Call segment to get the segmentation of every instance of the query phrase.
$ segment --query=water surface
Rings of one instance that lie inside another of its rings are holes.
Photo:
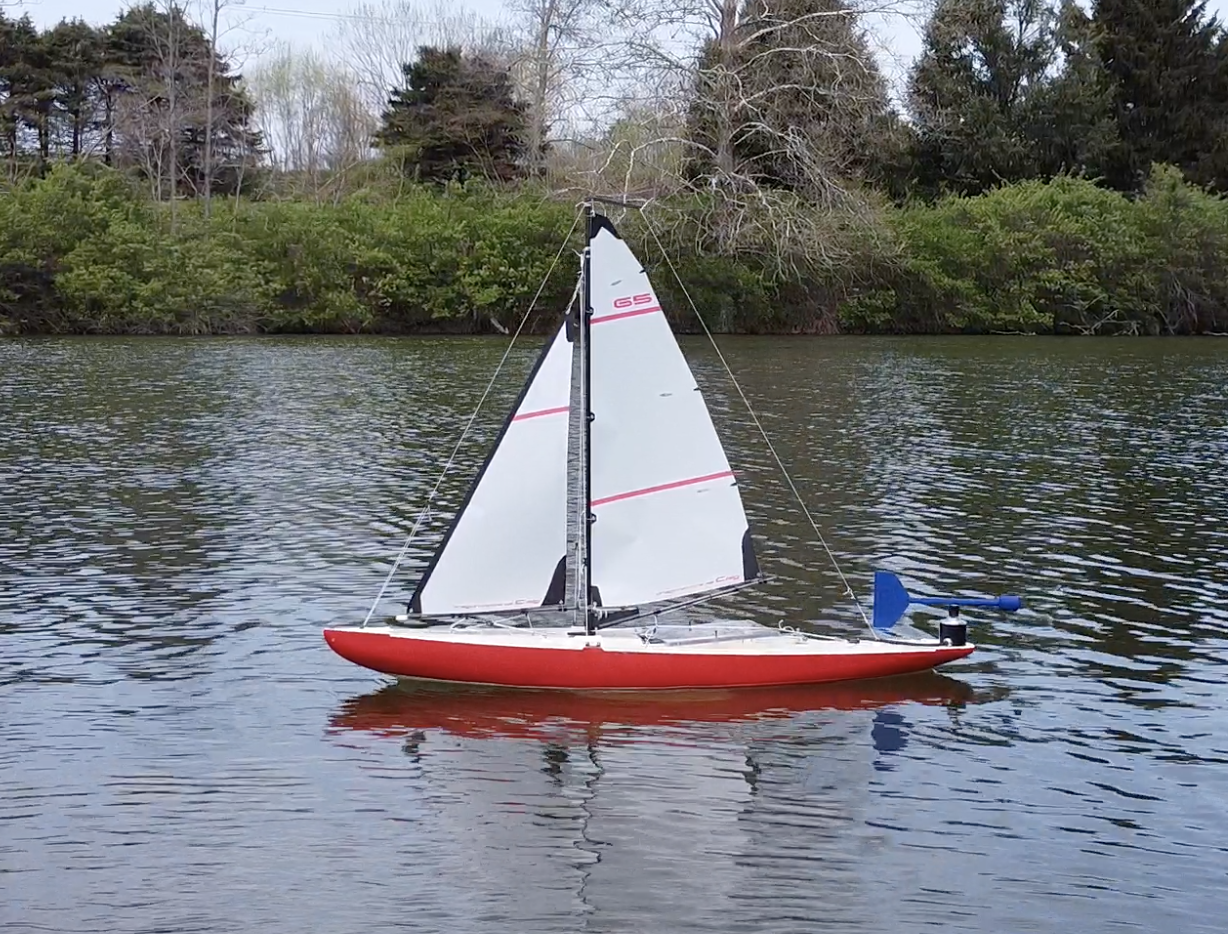
[[[1224,718],[1228,583],[1228,345],[1216,341],[1000,339],[726,339],[723,348],[856,591],[865,599],[874,567],[895,569],[916,592],[1022,592],[1028,609],[1013,617],[981,617],[978,653],[932,677],[860,685],[643,700],[397,689],[329,653],[320,627],[362,619],[505,345],[488,339],[280,339],[274,340],[14,340],[0,346],[0,929],[17,932],[714,931],[1011,931],[1222,930],[1228,869],[1228,727]],[[855,633],[860,619],[709,349],[684,342],[739,474],[763,566],[777,579],[724,605],[737,613]],[[381,612],[405,598],[535,354],[516,352]]]

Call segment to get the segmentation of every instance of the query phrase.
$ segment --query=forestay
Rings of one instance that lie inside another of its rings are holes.
[[[566,577],[566,479],[572,348],[563,327],[545,348],[520,398],[444,541],[410,601],[411,611],[431,615],[515,609],[562,602]]]
[[[596,217],[591,242],[590,276],[591,326],[591,476],[593,524],[591,552],[592,582],[606,607],[656,602],[717,589],[757,577],[758,570],[736,481],[701,394],[641,264],[605,218]]]

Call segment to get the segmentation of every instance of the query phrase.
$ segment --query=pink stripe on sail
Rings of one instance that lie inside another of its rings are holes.
[[[533,411],[516,415],[512,420],[513,422],[543,416],[565,413],[569,411],[569,406],[561,406],[552,408]]]
[[[627,499],[715,480],[734,476],[733,470],[722,472],[663,484],[613,495],[594,500],[590,503],[592,507]]]
[[[651,307],[615,313],[594,317],[590,320],[590,324],[594,324],[612,321],[637,316],[654,313],[661,311],[661,307],[657,305]]]

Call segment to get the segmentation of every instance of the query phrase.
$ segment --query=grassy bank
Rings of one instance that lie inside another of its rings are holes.
[[[0,194],[0,333],[118,334],[483,332],[514,327],[547,271],[574,217],[573,207],[528,190],[400,188],[394,195],[361,191],[331,205],[289,200],[215,202],[209,219],[197,203],[154,204],[123,177],[104,168],[63,166]],[[787,277],[760,255],[719,256],[712,253],[701,229],[675,231],[673,258],[709,323],[721,330],[769,333],[831,331],[863,332],[1196,333],[1228,330],[1228,203],[1184,184],[1175,171],[1158,168],[1143,196],[1133,200],[1077,179],[1019,183],[976,197],[881,209],[881,235],[859,244],[839,265]],[[669,274],[633,227],[628,230],[681,330],[695,326]],[[542,326],[565,304],[575,283],[575,255],[568,250],[550,277],[541,298]]]

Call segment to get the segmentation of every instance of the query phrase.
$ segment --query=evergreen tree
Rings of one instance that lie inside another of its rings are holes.
[[[252,126],[253,105],[241,87],[239,76],[232,73],[230,63],[213,48],[204,32],[186,19],[183,8],[173,6],[170,15],[149,4],[126,10],[109,28],[102,80],[113,133],[107,152],[116,163],[132,165],[156,181],[166,177],[166,187],[192,194],[202,193],[205,186],[204,147],[208,106],[208,73],[210,56],[214,61],[214,134],[212,184],[216,194],[232,193],[245,172],[255,168],[263,142]]]
[[[376,137],[377,145],[397,152],[406,172],[425,182],[465,181],[471,174],[505,182],[524,176],[527,151],[527,106],[515,98],[509,70],[480,55],[464,54],[457,48],[420,47],[417,61],[403,65],[405,86],[392,94]]]
[[[1117,126],[1113,116],[1111,78],[1101,65],[1096,48],[1093,23],[1075,0],[1063,0],[1054,34],[1062,63],[1060,74],[1037,90],[1027,132],[1037,147],[1038,173],[1043,178],[1065,173],[1097,178],[1102,176],[1118,143]]]
[[[55,28],[44,34],[44,42],[51,65],[54,84],[53,112],[55,144],[62,151],[66,151],[74,158],[81,156],[92,133],[99,128],[101,105],[98,80],[103,71],[105,40],[103,32],[79,20],[60,22]]]
[[[925,31],[924,48],[909,78],[909,104],[917,127],[916,160],[917,182],[927,190],[948,189],[975,194],[1001,183],[1040,175],[1042,158],[1032,131],[1046,123],[1045,92],[1052,79],[1057,59],[1055,12],[1046,0],[940,0]]]
[[[10,161],[16,155],[16,112],[13,91],[16,76],[17,52],[15,44],[16,31],[14,22],[5,16],[4,12],[0,8],[0,148],[0,154]]]
[[[1223,137],[1228,126],[1228,48],[1218,19],[1206,17],[1206,0],[1095,0],[1092,19],[1100,62],[1113,81],[1112,107],[1120,138],[1107,173],[1109,182],[1120,190],[1140,190],[1152,163],[1170,163],[1180,168],[1190,179],[1228,189],[1228,154]]]
[[[53,97],[53,82],[43,40],[27,14],[17,21],[0,19],[0,135],[3,139],[3,153],[9,162],[10,176],[15,175],[23,154],[35,154],[44,163],[49,155],[49,127],[47,118]]]
[[[161,193],[175,189],[200,194],[209,175],[215,191],[228,192],[260,156],[261,140],[251,127],[253,107],[225,59],[214,50],[201,29],[187,21],[183,8],[173,6],[168,13],[149,3],[129,9],[107,28],[95,28],[79,20],[64,21],[41,34],[28,17],[13,21],[0,10],[0,153],[12,178],[23,164],[41,172],[54,156],[78,157],[101,150],[107,163],[135,169],[150,178]],[[203,163],[210,60],[214,71],[213,167],[207,173]]]
[[[39,171],[43,171],[51,157],[52,117],[56,95],[56,70],[47,45],[46,34],[41,34],[24,17],[22,23],[27,24],[24,48],[27,84],[24,111],[24,119],[33,137],[32,141],[36,147],[36,164]]]

